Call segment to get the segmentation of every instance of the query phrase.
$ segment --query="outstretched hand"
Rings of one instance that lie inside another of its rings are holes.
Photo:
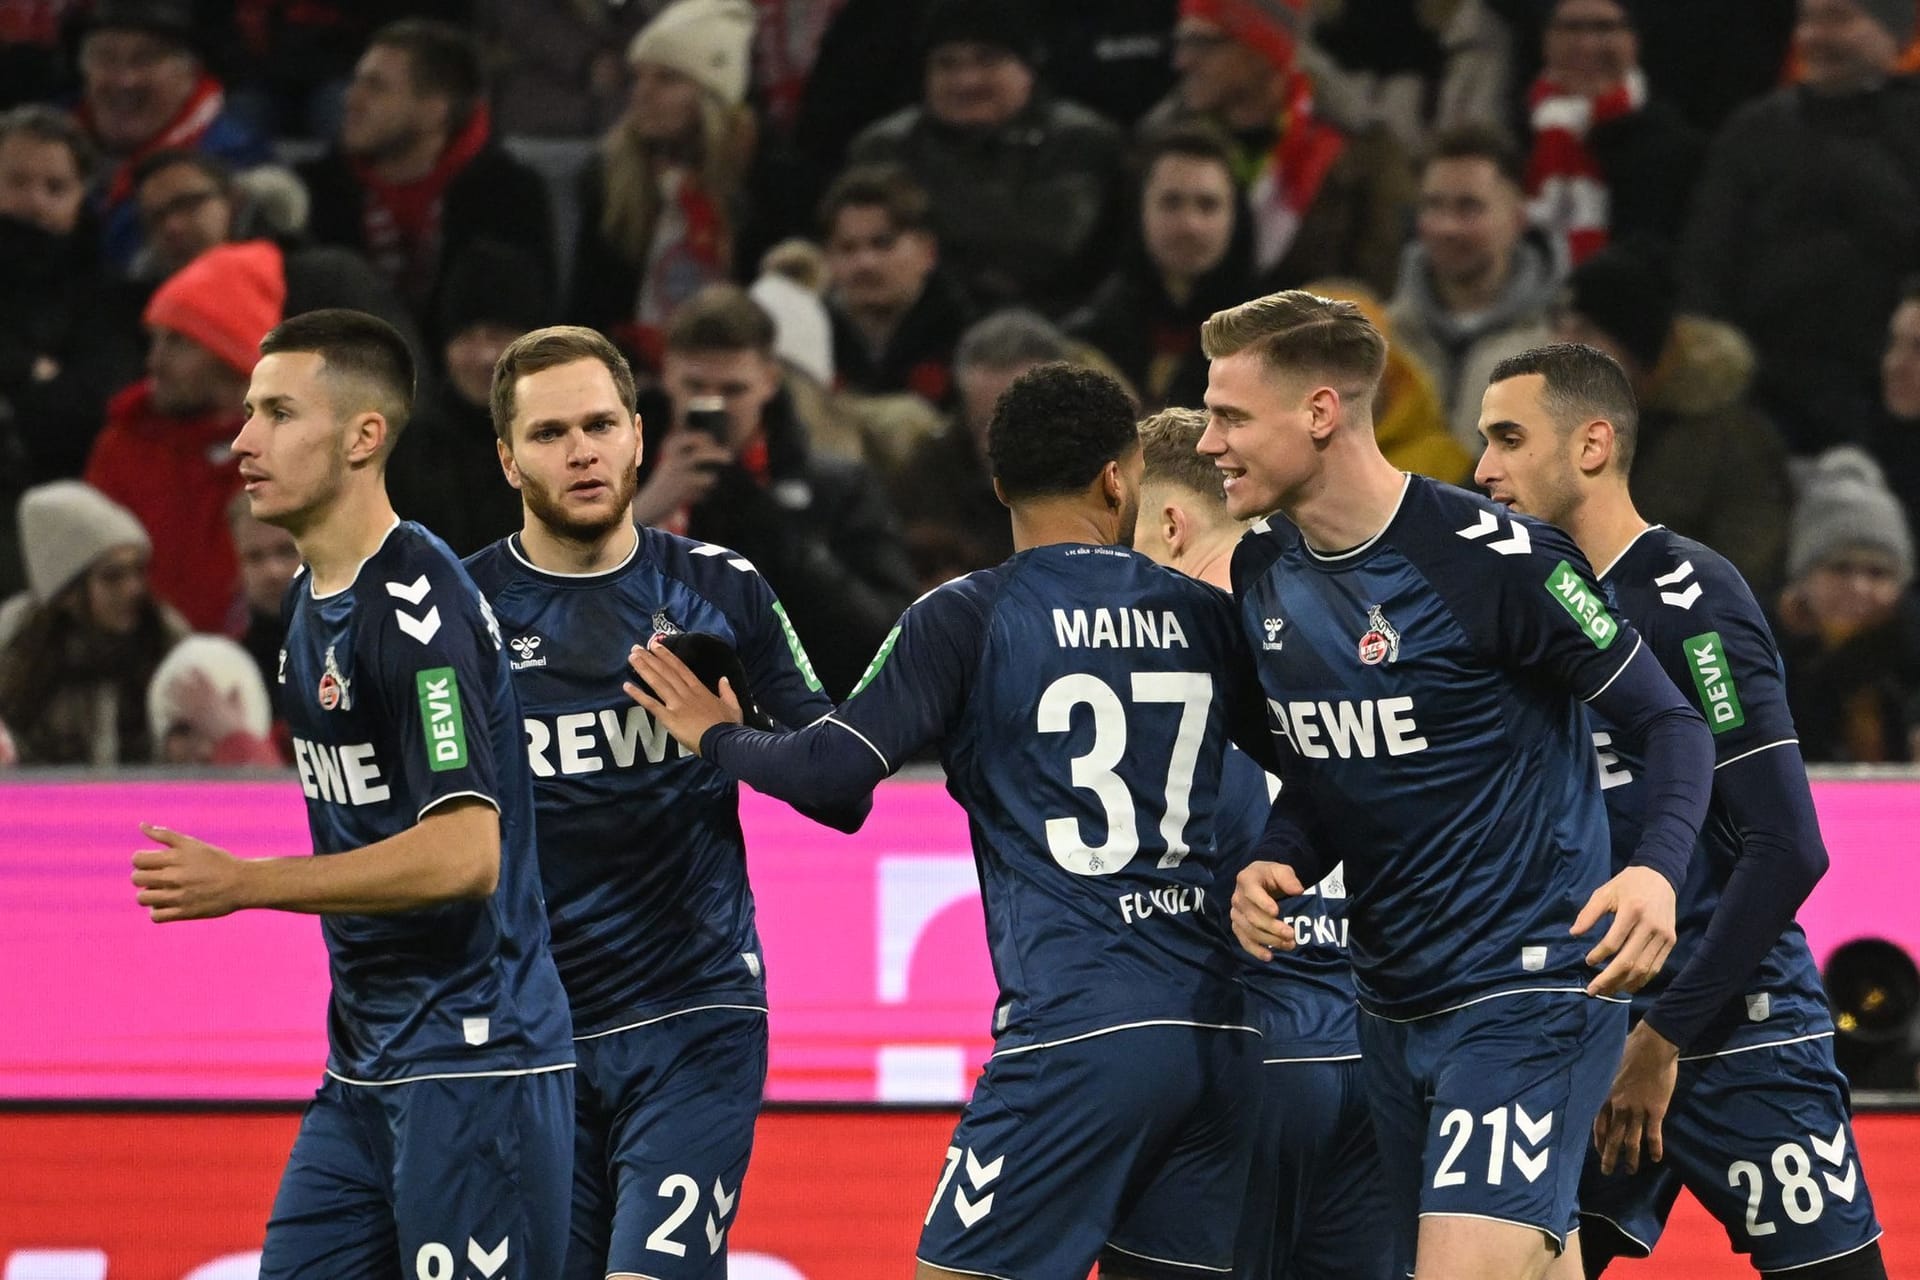
[[[644,647],[636,645],[629,651],[629,666],[645,685],[626,681],[622,689],[691,752],[698,756],[703,735],[716,724],[745,722],[742,708],[729,680],[721,677],[717,693],[708,690],[696,675],[656,636]]]
[[[1231,910],[1231,922],[1236,938],[1248,953],[1264,961],[1271,961],[1275,950],[1293,950],[1297,945],[1295,930],[1279,914],[1279,900],[1305,893],[1305,889],[1291,865],[1257,860],[1244,868],[1237,877]]]
[[[139,890],[136,903],[149,909],[150,918],[157,923],[221,917],[247,905],[244,895],[246,863],[227,852],[195,838],[142,822],[140,831],[163,847],[139,850],[133,857],[132,883]]]

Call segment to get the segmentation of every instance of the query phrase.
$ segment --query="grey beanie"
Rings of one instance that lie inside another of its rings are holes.
[[[92,566],[103,554],[122,546],[151,547],[148,536],[137,516],[93,487],[78,480],[59,480],[29,489],[22,496],[18,511],[20,538],[30,592],[37,602],[46,603]]]
[[[1914,578],[1914,551],[1910,529],[1899,501],[1887,487],[1881,469],[1867,453],[1855,447],[1845,446],[1827,451],[1817,459],[1793,515],[1788,548],[1787,568],[1789,580],[1799,581],[1819,565],[1852,548],[1865,547],[1885,553],[1896,563],[1902,586]]]
[[[1903,50],[1912,42],[1920,12],[1913,0],[1854,0],[1859,8],[1888,31]]]

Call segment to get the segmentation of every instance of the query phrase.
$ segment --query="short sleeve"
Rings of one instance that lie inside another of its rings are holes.
[[[476,589],[451,573],[421,574],[409,583],[376,583],[379,596],[366,600],[366,631],[372,638],[380,696],[386,713],[390,758],[398,761],[403,788],[421,817],[443,801],[471,795],[499,807],[498,769],[491,726],[507,709],[496,704],[511,697],[499,659],[500,641],[490,610]]]
[[[966,578],[933,590],[909,608],[891,630],[847,699],[830,718],[861,737],[892,770],[947,734],[963,710],[985,647],[989,613]]]

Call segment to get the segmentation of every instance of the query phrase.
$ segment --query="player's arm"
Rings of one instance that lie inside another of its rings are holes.
[[[794,804],[832,810],[856,804],[904,762],[943,733],[963,706],[983,642],[985,619],[959,582],[934,591],[911,607],[888,636],[849,699],[828,716],[795,733],[767,733],[740,725],[737,702],[707,690],[672,655],[655,646],[635,649],[629,660],[651,692],[629,683],[625,691],[686,746],[756,790]]]
[[[435,807],[410,829],[362,848],[323,857],[240,858],[203,841],[146,823],[140,830],[161,846],[135,854],[133,882],[140,891],[136,898],[156,922],[211,918],[250,908],[321,914],[385,914],[412,910],[448,901],[489,897],[498,882],[500,863],[499,813],[482,797],[459,797]]]
[[[1312,837],[1312,824],[1303,787],[1284,776],[1248,864],[1237,874],[1229,917],[1236,937],[1244,949],[1260,960],[1271,960],[1274,950],[1292,950],[1298,942],[1293,929],[1280,915],[1280,901],[1306,893],[1308,885],[1317,884],[1331,870],[1334,860],[1322,852],[1326,845]]]

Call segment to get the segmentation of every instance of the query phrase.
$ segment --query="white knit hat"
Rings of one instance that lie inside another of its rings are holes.
[[[743,105],[749,83],[750,55],[756,16],[751,0],[678,0],[659,13],[631,42],[627,55],[628,63],[650,62],[676,70],[719,97],[731,107]]]
[[[44,603],[60,593],[105,553],[130,544],[147,551],[151,545],[144,527],[133,513],[81,480],[59,480],[29,489],[22,496],[18,510],[20,537],[30,593],[36,601]]]
[[[195,634],[178,641],[155,670],[146,691],[148,723],[157,739],[162,738],[171,727],[187,718],[171,687],[179,676],[194,671],[203,672],[211,683],[217,697],[228,698],[237,689],[246,732],[261,738],[271,730],[272,707],[259,668],[251,655],[237,643],[219,635]]]

